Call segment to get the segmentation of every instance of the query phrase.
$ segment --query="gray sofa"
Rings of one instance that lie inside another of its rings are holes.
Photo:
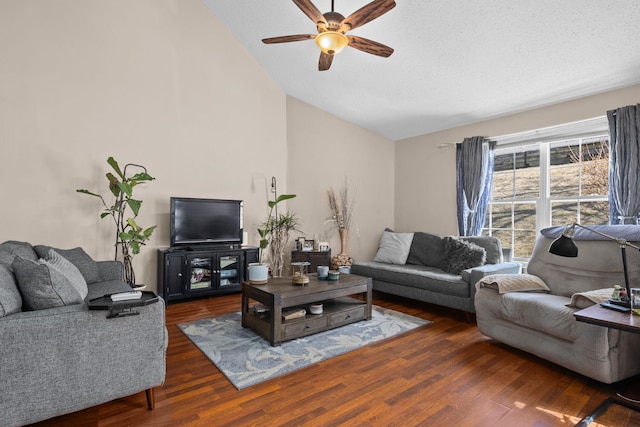
[[[604,383],[612,383],[640,373],[640,337],[635,334],[576,321],[574,315],[576,311],[607,299],[612,294],[614,284],[624,285],[620,247],[615,241],[603,240],[597,235],[578,228],[574,237],[579,250],[577,258],[567,258],[548,253],[549,246],[562,233],[562,226],[543,230],[538,237],[526,274],[512,277],[506,276],[485,277],[478,284],[475,300],[478,329],[484,334],[508,345],[533,354],[569,369]],[[640,287],[640,252],[630,249],[627,254],[631,287]],[[640,240],[640,226],[594,226],[604,233],[617,236],[622,231]]]
[[[87,301],[107,294],[129,290],[130,286],[122,281],[122,263],[115,261],[94,262],[81,248],[57,250],[44,246],[32,247],[29,243],[11,241],[0,244],[0,426],[15,426],[28,424],[86,408],[143,391],[147,392],[148,409],[153,409],[153,388],[164,383],[167,336],[164,319],[164,301],[137,308],[139,315],[107,319],[107,311],[88,310]]]
[[[360,261],[353,263],[350,273],[372,278],[373,289],[379,291],[461,310],[467,313],[475,313],[474,305],[475,283],[482,277],[489,274],[506,273],[518,274],[521,270],[520,264],[504,260],[504,254],[499,240],[493,237],[485,236],[459,238],[422,232],[408,233],[395,233],[388,229],[383,232],[379,249],[373,261]],[[473,252],[472,256],[465,257],[465,251]]]

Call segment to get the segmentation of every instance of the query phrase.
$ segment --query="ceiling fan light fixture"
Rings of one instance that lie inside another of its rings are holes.
[[[317,35],[315,39],[316,43],[323,53],[333,55],[338,53],[344,49],[348,45],[349,41],[346,35],[340,32],[334,31],[326,31]]]

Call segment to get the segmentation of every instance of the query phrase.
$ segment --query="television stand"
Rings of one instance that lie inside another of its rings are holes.
[[[241,283],[248,279],[248,264],[258,261],[259,248],[255,247],[244,247],[238,244],[223,244],[216,245],[177,246],[158,250],[158,282],[157,286],[158,294],[168,303],[177,302],[241,291]]]

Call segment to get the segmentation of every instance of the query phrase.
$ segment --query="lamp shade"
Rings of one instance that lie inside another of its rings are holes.
[[[325,31],[316,36],[315,41],[319,48],[326,54],[332,55],[338,53],[344,49],[348,44],[348,38],[342,33],[334,31]]]
[[[577,257],[578,253],[578,249],[573,239],[567,236],[563,233],[559,238],[552,242],[548,251],[553,254],[565,257]]]

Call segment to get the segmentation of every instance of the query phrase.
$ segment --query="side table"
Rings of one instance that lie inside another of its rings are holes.
[[[625,331],[640,334],[640,316],[633,315],[629,312],[621,312],[604,308],[598,304],[594,305],[574,313],[576,320],[582,322]],[[614,403],[636,411],[640,411],[640,406],[638,401],[627,398],[618,393],[608,398],[596,408],[593,412],[582,419],[576,426],[585,427],[591,423],[600,415],[605,412],[608,407]]]
[[[88,303],[88,310],[108,310],[107,319],[139,314],[140,313],[133,308],[152,304],[158,302],[159,298],[154,292],[148,291],[142,291],[142,298],[134,300],[117,301],[115,302],[111,300],[111,294],[92,299]]]

